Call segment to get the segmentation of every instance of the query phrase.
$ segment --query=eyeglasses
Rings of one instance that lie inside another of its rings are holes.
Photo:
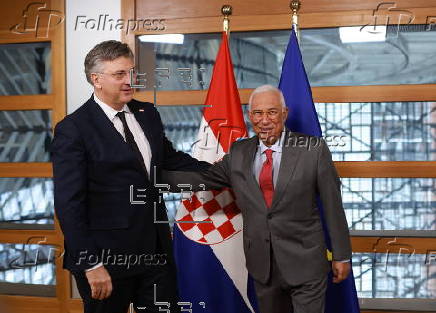
[[[137,71],[133,68],[128,71],[118,71],[114,73],[111,73],[97,72],[97,74],[101,74],[110,75],[115,79],[117,80],[121,80],[125,78],[127,74],[130,77],[131,74],[134,77],[138,76],[137,75]]]
[[[270,119],[275,119],[279,116],[280,110],[273,109],[266,111],[258,110],[254,110],[250,112],[250,113],[254,119],[260,119],[265,115]]]

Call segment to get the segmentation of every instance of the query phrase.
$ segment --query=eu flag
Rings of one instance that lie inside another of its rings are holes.
[[[283,64],[279,87],[283,94],[290,113],[286,125],[291,131],[299,132],[314,136],[322,137],[322,133],[317,114],[313,101],[310,85],[307,77],[295,32],[292,30]],[[329,276],[326,298],[326,302],[325,313],[358,313],[360,312],[353,274],[352,270],[347,279],[338,284],[333,284],[331,274]],[[318,198],[318,206],[323,224],[327,247],[331,250],[331,245],[323,215],[323,207]]]

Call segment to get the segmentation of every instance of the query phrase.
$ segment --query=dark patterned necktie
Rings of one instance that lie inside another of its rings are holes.
[[[131,148],[139,160],[143,168],[146,173],[148,179],[148,171],[147,171],[143,157],[140,151],[132,133],[129,128],[126,119],[124,110],[116,114],[117,117],[119,117],[122,123],[124,131],[125,137],[127,143]]]

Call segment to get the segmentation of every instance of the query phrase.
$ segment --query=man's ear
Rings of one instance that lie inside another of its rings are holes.
[[[284,114],[283,115],[284,121],[286,121],[288,116],[289,111],[288,107],[285,107],[284,110]]]
[[[92,83],[95,88],[101,89],[101,82],[100,84],[101,76],[97,74],[99,73],[91,73],[90,78]]]

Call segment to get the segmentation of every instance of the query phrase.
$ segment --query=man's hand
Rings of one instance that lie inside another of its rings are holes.
[[[98,268],[85,272],[88,282],[91,288],[91,295],[93,299],[103,300],[103,299],[107,298],[111,295],[112,291],[112,286],[111,277],[103,265]]]
[[[345,262],[333,261],[332,264],[333,278],[333,282],[335,283],[339,283],[345,279],[346,279],[350,272],[351,267],[350,262]]]

